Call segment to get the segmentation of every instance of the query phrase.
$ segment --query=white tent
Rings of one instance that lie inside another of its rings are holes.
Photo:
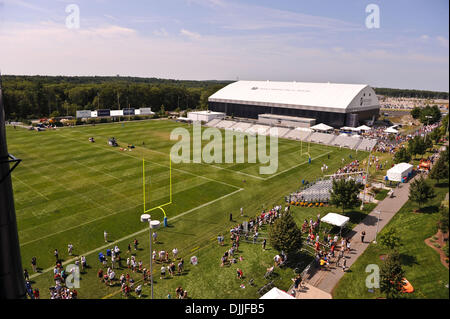
[[[339,214],[333,213],[328,213],[327,215],[320,219],[320,221],[325,223],[330,224],[335,226],[340,227],[340,232],[341,232],[343,227],[347,224],[350,219],[350,218]]]
[[[325,223],[340,227],[342,227],[346,225],[350,218],[339,214],[333,213],[328,213],[327,215],[320,219],[321,222],[325,222]]]
[[[306,131],[310,132],[313,131],[309,128],[301,127],[297,127],[293,130],[302,131]]]
[[[294,297],[287,293],[275,287],[268,292],[259,299],[295,299]]]
[[[340,130],[347,131],[353,131],[356,129],[352,127],[343,126],[345,127],[341,127]]]
[[[387,176],[388,180],[393,181],[401,182],[403,179],[403,177],[407,177],[409,173],[413,171],[413,165],[406,163],[401,163],[397,164],[393,167],[391,169],[387,170]]]
[[[322,123],[315,125],[311,127],[311,129],[321,131],[328,131],[333,129],[333,127],[327,125]]]
[[[364,125],[363,125],[356,128],[356,129],[360,131],[368,131],[372,129],[368,126]]]
[[[392,127],[390,127],[384,130],[385,133],[391,133],[396,134],[400,132]]]

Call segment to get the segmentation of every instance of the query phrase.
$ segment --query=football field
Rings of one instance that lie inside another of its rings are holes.
[[[120,298],[120,285],[107,286],[95,277],[101,265],[96,255],[117,244],[123,252],[122,258],[127,258],[126,247],[136,238],[140,243],[135,259],[143,261],[145,268],[149,268],[148,226],[140,222],[139,217],[144,212],[143,193],[143,159],[145,160],[146,210],[163,205],[169,225],[158,230],[158,241],[152,249],[170,251],[176,246],[186,264],[186,269],[182,276],[161,280],[155,275],[155,297],[164,299],[169,292],[173,295],[176,287],[181,284],[194,298],[258,298],[256,287],[236,288],[234,268],[242,267],[245,273],[255,274],[255,285],[264,284],[263,275],[275,252],[270,250],[262,252],[259,246],[248,244],[242,246],[244,260],[232,269],[219,269],[220,257],[227,248],[217,249],[216,236],[222,232],[229,243],[229,230],[238,223],[276,205],[284,205],[284,197],[300,187],[302,179],[310,181],[322,176],[321,167],[323,163],[328,164],[330,174],[342,166],[342,158],[346,164],[355,159],[363,160],[369,153],[311,144],[310,153],[313,162],[308,164],[308,156],[301,153],[301,142],[278,139],[278,170],[270,175],[259,175],[260,163],[207,164],[203,163],[170,163],[169,156],[171,148],[177,141],[170,141],[170,134],[176,127],[183,127],[191,131],[193,127],[164,119],[83,126],[39,132],[7,127],[8,151],[22,161],[12,175],[16,210],[23,267],[28,269],[34,286],[39,287],[42,297],[48,297],[48,288],[53,284],[54,249],[58,249],[66,265],[74,262],[74,258],[85,255],[90,267],[82,272],[79,293],[80,298]],[[296,209],[296,220],[300,223],[307,217],[318,213],[313,208]],[[34,274],[31,270],[30,261],[33,256],[37,257],[40,272]],[[163,220],[163,211],[155,208],[151,213],[153,219]],[[111,136],[117,139],[120,147],[110,147],[107,142]],[[200,260],[197,266],[189,265],[189,258],[195,254]],[[293,270],[287,271],[279,275],[288,283]],[[68,256],[67,246],[71,242],[74,247],[74,256]],[[105,230],[108,234],[108,243],[102,238]],[[239,215],[240,207],[244,208],[245,217]],[[128,270],[119,268],[117,277]],[[134,274],[136,282],[141,279],[141,274]],[[159,275],[159,263],[153,271]],[[91,144],[88,137],[94,137],[96,142]],[[229,213],[233,213],[233,222],[229,221]],[[148,296],[148,288],[144,287],[144,295]],[[129,143],[136,147],[129,150]]]

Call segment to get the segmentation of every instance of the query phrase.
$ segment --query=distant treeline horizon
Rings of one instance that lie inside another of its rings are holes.
[[[227,85],[236,81],[218,80],[183,80],[121,76],[74,76],[2,75],[2,88],[6,117],[10,120],[19,120],[60,115],[75,115],[77,110],[116,109],[151,107],[153,112],[168,111],[179,111],[193,109],[207,109],[208,97]],[[410,89],[374,88],[376,94],[393,97],[405,97],[431,99],[449,99],[449,92],[442,92]]]

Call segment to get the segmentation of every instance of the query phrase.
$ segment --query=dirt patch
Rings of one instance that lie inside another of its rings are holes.
[[[443,248],[447,243],[448,245],[448,233],[444,234],[439,230],[434,236],[425,240],[425,243],[440,254],[440,259],[442,264],[448,269],[449,269],[449,264],[445,261],[449,259],[448,258],[445,254],[443,250]],[[440,248],[434,246],[435,243],[439,244]],[[434,237],[438,239],[436,239],[432,238]]]

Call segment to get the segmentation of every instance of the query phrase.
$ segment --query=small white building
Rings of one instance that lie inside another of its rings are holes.
[[[190,120],[195,121],[209,122],[210,121],[214,119],[224,119],[225,117],[225,113],[219,112],[215,112],[207,110],[205,111],[198,111],[188,112],[187,116]]]
[[[402,182],[404,177],[408,178],[408,175],[412,172],[413,168],[413,165],[406,163],[400,163],[398,164],[397,164],[393,167],[391,169],[387,170],[387,175],[386,175],[389,181],[391,181]]]

